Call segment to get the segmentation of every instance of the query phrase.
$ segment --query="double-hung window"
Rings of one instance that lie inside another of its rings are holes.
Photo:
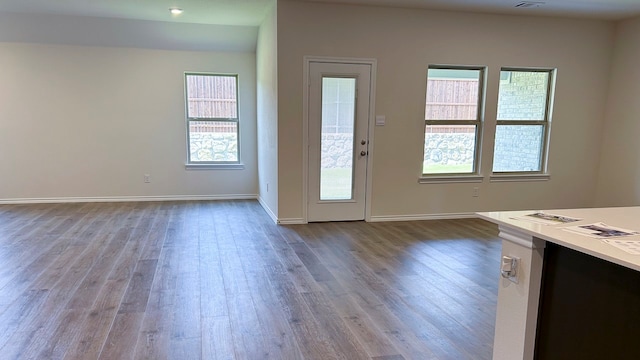
[[[485,68],[468,66],[432,66],[428,67],[426,97],[424,151],[422,172],[425,177],[436,175],[470,175],[479,173],[479,139],[482,132]]]
[[[193,73],[185,73],[185,80],[187,126],[188,163],[193,165],[220,164],[239,164],[239,127],[238,104],[238,75],[228,75]]]
[[[551,69],[532,69],[502,68],[500,75],[500,81],[498,98],[497,121],[494,150],[493,169],[493,174],[546,174],[546,157],[548,146],[551,106],[555,71]]]

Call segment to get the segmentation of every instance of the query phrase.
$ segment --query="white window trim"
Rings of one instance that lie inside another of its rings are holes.
[[[542,142],[541,151],[540,170],[530,171],[493,171],[493,167],[490,177],[491,182],[530,181],[545,181],[550,180],[550,176],[548,172],[548,161],[552,113],[553,107],[556,77],[556,69],[550,68],[503,67],[499,71],[522,72],[545,72],[549,75],[547,86],[547,93],[544,119],[539,121],[507,120],[496,120],[496,125],[511,126],[543,126]],[[495,147],[493,150],[493,158],[492,165],[495,161]],[[500,91],[498,88],[498,96]],[[494,133],[494,141],[495,139],[495,131]]]
[[[186,130],[186,141],[187,161],[184,167],[188,170],[198,169],[197,170],[229,169],[240,170],[245,168],[241,161],[240,110],[240,101],[239,97],[240,89],[240,83],[239,74],[200,72],[189,71],[184,73],[185,108]],[[189,117],[188,108],[189,104],[188,99],[187,81],[186,80],[189,75],[211,76],[230,77],[235,77],[236,89],[236,118],[199,118]],[[237,161],[192,161],[190,149],[190,121],[207,122],[235,122],[237,126],[236,134],[237,138]]]
[[[490,182],[522,182],[545,181],[550,181],[550,174],[546,173],[534,173],[530,174],[516,173],[495,173],[489,176]]]
[[[185,163],[185,169],[190,170],[242,170],[246,167],[241,163],[232,163],[226,164],[220,163],[216,164],[210,163]]]
[[[469,175],[464,174],[462,175],[446,175],[440,176],[436,175],[430,176],[421,176],[418,181],[421,184],[448,183],[482,183],[485,176],[473,174]]]
[[[438,65],[434,64],[428,66],[426,70],[433,69],[470,70],[476,70],[480,71],[479,81],[478,106],[478,111],[476,120],[430,120],[424,119],[424,126],[437,124],[446,125],[476,125],[475,142],[474,171],[469,173],[422,173],[418,180],[419,184],[436,183],[475,183],[482,182],[484,177],[480,174],[481,170],[481,161],[482,142],[484,123],[484,114],[486,94],[486,78],[487,66],[459,65]],[[426,140],[423,136],[423,147]],[[426,86],[424,91],[429,91]]]

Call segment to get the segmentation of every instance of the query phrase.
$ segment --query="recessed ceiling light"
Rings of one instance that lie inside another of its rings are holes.
[[[183,13],[183,11],[182,9],[173,7],[174,8],[169,8],[170,13],[173,15],[179,15]]]

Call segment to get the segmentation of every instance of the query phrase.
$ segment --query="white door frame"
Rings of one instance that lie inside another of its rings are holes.
[[[303,132],[302,136],[303,142],[303,192],[302,201],[303,219],[304,223],[308,223],[308,199],[309,193],[308,182],[309,176],[308,172],[309,140],[308,136],[309,122],[309,90],[310,86],[309,75],[309,71],[310,63],[329,63],[352,64],[366,64],[371,66],[370,92],[369,107],[368,132],[368,155],[366,158],[366,175],[367,179],[365,193],[365,221],[371,222],[372,171],[374,138],[373,135],[375,123],[375,97],[377,64],[377,60],[368,58],[344,58],[332,57],[304,56],[303,73]]]

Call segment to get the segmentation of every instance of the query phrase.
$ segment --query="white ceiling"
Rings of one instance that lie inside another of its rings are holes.
[[[255,26],[260,24],[267,10],[275,0],[0,0],[0,12],[7,12],[70,15],[188,23]],[[620,19],[640,15],[640,0],[534,0],[530,2],[540,2],[544,4],[527,8],[515,8],[515,5],[525,0],[295,0],[300,1],[331,2],[416,8],[427,8],[444,10],[518,14],[527,15],[546,15],[611,19]],[[171,16],[167,10],[173,6],[182,8],[186,11],[181,16]]]
[[[129,47],[193,51],[228,51],[255,52],[259,27],[267,12],[276,0],[0,0],[0,42],[50,43],[72,45]],[[547,3],[526,8],[514,8],[517,3],[527,0],[289,0],[294,1],[328,2],[474,12],[582,17],[612,20],[636,16],[640,16],[640,0],[539,0]],[[184,9],[184,13],[178,17],[169,14],[169,7],[179,7]]]
[[[392,5],[397,6],[462,11],[530,15],[544,15],[574,17],[582,17],[613,20],[621,19],[640,15],[640,0],[336,0],[304,0],[308,1],[329,2],[341,2],[357,4],[382,5]],[[524,2],[533,3],[531,7],[516,8],[516,5]]]
[[[206,24],[256,26],[260,24],[268,8],[276,0],[0,0],[0,11],[18,13],[33,13],[131,19]],[[172,16],[169,12],[169,7],[176,7],[184,9],[184,13],[178,16]]]

